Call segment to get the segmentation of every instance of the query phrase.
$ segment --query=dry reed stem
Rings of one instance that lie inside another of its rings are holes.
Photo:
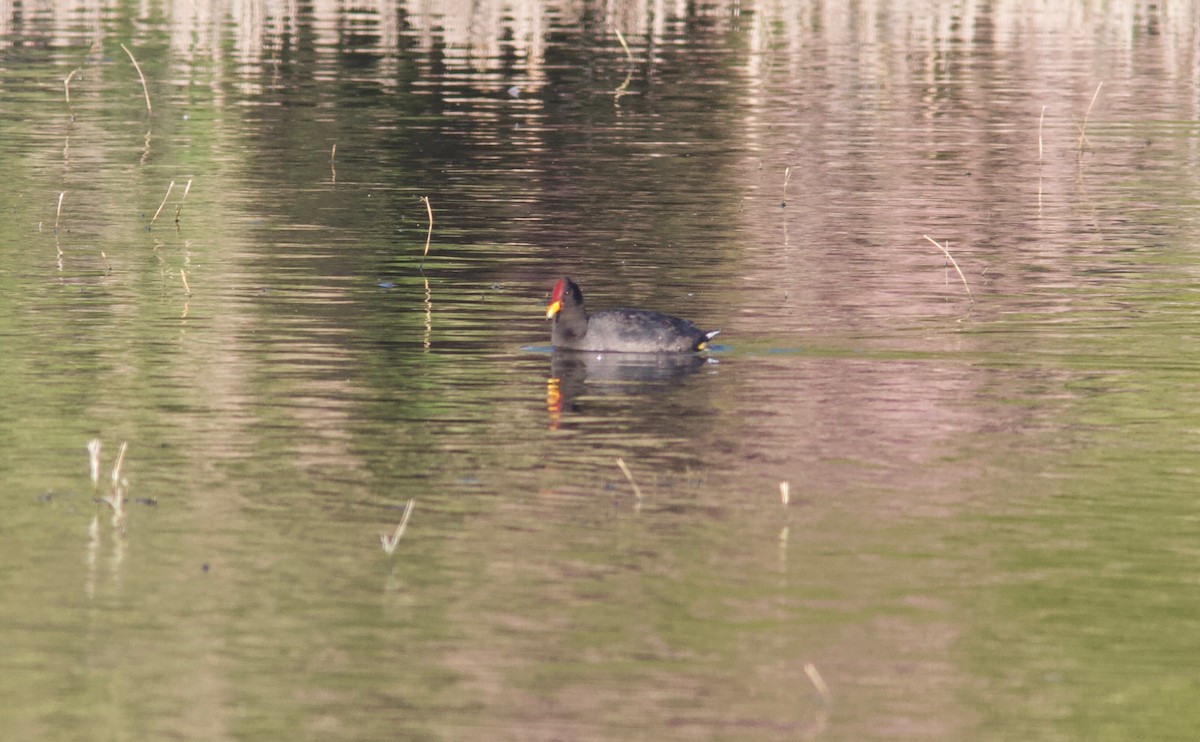
[[[790,483],[786,480],[779,483],[780,494],[782,503],[785,507],[790,503]]]
[[[1043,131],[1044,117],[1046,106],[1043,104],[1039,120],[1038,139],[1038,155],[1039,163],[1043,158]]]
[[[82,68],[76,68],[68,74],[64,81],[66,104],[69,109],[71,104],[70,95],[70,84],[72,80],[78,73],[82,71]]]
[[[174,179],[170,183],[166,194],[160,205],[151,220],[151,224],[153,225],[159,216],[164,207],[175,184]]]
[[[635,494],[636,498],[640,501],[643,497],[640,489],[629,469],[622,458],[618,457],[616,461],[618,465],[631,485]]]
[[[98,490],[99,485],[101,442],[97,437],[88,441],[87,448],[89,455],[90,476],[93,484],[94,490]]]
[[[1084,117],[1082,126],[1080,128],[1080,137],[1076,149],[1081,150],[1086,146],[1090,147],[1090,142],[1086,136],[1086,129],[1092,108],[1093,108],[1104,81],[1101,81],[1094,92]]]
[[[126,454],[128,443],[123,441],[119,450],[118,457],[111,472],[111,479],[114,487],[118,485],[120,481],[120,476],[121,468]]]
[[[818,692],[825,704],[830,704],[832,697],[829,688],[813,663],[805,663],[803,669]]]
[[[630,63],[634,61],[634,56],[622,33],[619,28],[614,27],[615,33]]]
[[[109,505],[113,512],[112,525],[124,532],[125,506],[127,500],[125,487],[127,483],[121,479],[121,469],[128,446],[127,442],[122,442],[117,459],[111,471],[111,486],[109,494],[101,500]],[[98,456],[99,445],[97,440],[97,447],[96,451]]]
[[[960,277],[972,302],[973,302],[973,296],[964,274],[955,260],[946,247],[931,238],[927,235],[923,235],[927,240],[939,248],[951,263]]]
[[[142,85],[148,112],[152,114],[152,107],[147,84],[139,64],[131,51],[123,43],[119,46],[124,50],[131,60],[139,76]]]
[[[620,104],[620,99],[626,95],[634,73],[634,69],[631,67],[622,83],[613,91],[614,99],[614,104],[619,110]]]
[[[187,296],[191,297],[192,293],[187,280],[186,271],[181,268],[180,273],[182,282]]]
[[[175,223],[178,225],[180,221],[180,214],[183,206],[192,184],[193,180],[190,177],[185,187],[185,190],[177,207],[175,212],[174,219]]]
[[[423,265],[429,251],[434,224],[434,218],[429,197],[427,196],[422,196],[421,199],[426,206],[429,223],[428,226],[427,239],[424,248],[422,259],[420,266],[423,270]]]
[[[632,80],[635,68],[634,65],[635,59],[633,54],[620,29],[614,26],[613,30],[624,51],[630,66],[624,80],[613,93],[614,97],[614,104],[618,109],[620,106],[620,99],[625,95]]]
[[[335,142],[332,146],[331,151],[330,160],[332,161],[336,159],[336,155],[337,145]]]
[[[401,520],[397,526],[393,534],[381,534],[380,538],[384,551],[390,555],[394,552],[396,547],[403,536],[415,505],[415,499],[410,499],[407,504]]]
[[[106,273],[111,273],[112,269],[111,265],[107,258],[105,251],[101,251],[101,256],[106,268]]]
[[[55,231],[57,231],[59,227],[59,223],[61,215],[62,207],[65,195],[65,191],[59,193],[61,194],[59,195],[56,212],[56,217],[54,227]]]

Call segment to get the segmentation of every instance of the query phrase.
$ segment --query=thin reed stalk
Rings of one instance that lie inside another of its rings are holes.
[[[635,68],[633,64],[635,60],[634,56],[622,33],[619,28],[612,27],[625,53],[630,66],[623,82],[614,92],[614,103],[619,109],[620,103],[620,99],[625,95],[632,80]]]
[[[124,50],[131,60],[138,74],[142,85],[146,103],[149,113],[153,113],[150,96],[149,95],[146,80],[138,62],[131,51],[123,43],[120,47]]]
[[[168,189],[160,205],[152,218],[150,223],[153,225],[161,213],[166,203],[175,184],[175,180],[172,180],[169,185]]]
[[[630,63],[634,61],[634,56],[621,31],[619,28],[614,27],[615,33]]]
[[[635,495],[638,500],[642,500],[643,496],[641,490],[623,459],[618,457],[616,461],[618,465],[631,485]]]
[[[1043,105],[1039,119],[1038,140],[1038,159],[1040,163],[1043,158],[1043,130],[1044,118],[1046,107],[1047,106]]]
[[[424,262],[428,254],[431,242],[432,234],[434,226],[434,218],[430,200],[428,196],[421,196],[421,200],[426,207],[428,218],[428,230],[421,263],[419,268],[423,269]]]
[[[828,686],[813,663],[805,663],[803,668],[812,683],[825,704],[829,704],[833,699]]]
[[[410,499],[406,506],[401,520],[392,534],[381,534],[380,538],[383,548],[387,554],[391,555],[402,538],[406,530],[410,518],[415,505],[415,499]]]
[[[118,457],[111,471],[111,479],[114,487],[118,486],[120,482],[121,469],[127,450],[128,446],[127,442],[122,442],[121,446],[119,450]]]
[[[71,81],[78,73],[82,71],[82,68],[76,68],[70,72],[64,81],[66,104],[69,109],[71,107],[70,88]]]
[[[185,190],[175,211],[174,220],[177,225],[179,224],[181,211],[192,184],[193,180],[190,177],[185,187]]]
[[[931,238],[927,235],[923,235],[929,242],[938,247],[953,266],[962,281],[970,299],[973,303],[973,296],[964,274],[955,260],[946,247]]]
[[[100,457],[102,444],[99,438],[95,438],[90,440],[87,445],[87,449],[89,453],[89,460],[90,476],[93,486],[94,491],[98,493],[100,473]]]
[[[1091,111],[1097,99],[1104,81],[1101,81],[1094,92],[1084,117],[1082,126],[1079,126],[1080,136],[1077,146],[1078,150],[1082,151],[1085,146],[1090,147],[1090,142],[1086,136],[1086,130]]]

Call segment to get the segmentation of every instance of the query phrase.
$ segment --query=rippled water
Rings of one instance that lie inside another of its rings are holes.
[[[1,628],[0,737],[18,739],[574,739],[675,738],[1190,739],[1198,722],[1197,371],[1196,269],[1200,183],[1200,16],[1195,5],[1077,3],[1033,3],[728,4],[222,4],[0,6],[0,322]],[[550,353],[544,301],[555,279],[569,272],[595,308],[650,306],[723,329],[715,352],[682,360],[573,357]],[[120,519],[102,502],[121,443],[128,501]],[[413,501],[413,512],[392,555],[380,547]],[[91,482],[87,441],[101,439],[99,484]]]

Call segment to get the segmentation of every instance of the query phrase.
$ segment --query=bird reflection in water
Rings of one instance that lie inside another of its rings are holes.
[[[557,349],[551,356],[551,372],[547,389],[547,407],[551,417],[551,429],[558,429],[564,412],[575,412],[579,410],[578,399],[586,394],[601,396],[650,393],[667,389],[716,360],[703,355],[689,354],[583,352]]]

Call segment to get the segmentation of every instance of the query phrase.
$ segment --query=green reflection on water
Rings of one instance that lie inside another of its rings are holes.
[[[1014,729],[1013,708],[1019,708],[1020,728],[1035,736],[1049,725],[1072,738],[1107,739],[1136,738],[1185,739],[1198,722],[1193,701],[1200,683],[1190,660],[1198,652],[1196,570],[1200,553],[1192,539],[1197,515],[1193,490],[1197,421],[1192,375],[1171,370],[1178,358],[1162,340],[1153,347],[1159,355],[1137,357],[1137,366],[1096,372],[1100,357],[1085,359],[1089,381],[1076,385],[1070,420],[1051,445],[1057,455],[1033,460],[1032,477],[1023,487],[996,491],[1004,499],[1003,514],[989,515],[981,524],[996,571],[981,597],[980,626],[968,649],[991,668],[985,689],[991,726],[998,729]]]

